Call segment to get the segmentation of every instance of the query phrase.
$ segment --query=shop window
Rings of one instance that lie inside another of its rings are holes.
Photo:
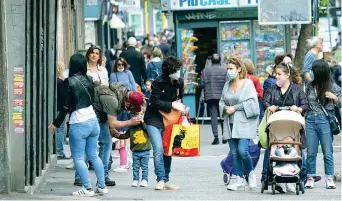
[[[255,43],[255,48],[256,54],[255,52],[256,64],[255,75],[258,76],[261,83],[269,76],[265,72],[266,67],[274,63],[274,59],[276,55],[283,54],[285,53],[285,48],[284,25],[276,25],[260,26],[257,21],[254,21]]]
[[[143,12],[141,11],[138,11],[134,12],[130,12],[129,15],[129,27],[131,27],[135,34],[135,36],[143,36],[144,34],[144,27]]]
[[[161,32],[163,28],[162,25],[162,15],[161,11],[154,9],[153,12],[153,17],[154,33],[157,34],[159,32]]]

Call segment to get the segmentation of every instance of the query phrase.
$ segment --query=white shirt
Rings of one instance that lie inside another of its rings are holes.
[[[92,105],[88,106],[90,107],[80,109],[73,112],[72,113],[70,117],[69,124],[74,124],[84,122],[90,119],[95,118],[96,118],[96,115]]]

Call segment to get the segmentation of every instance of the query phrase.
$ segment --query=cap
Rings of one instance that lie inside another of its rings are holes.
[[[134,108],[136,112],[140,112],[141,111],[141,107],[144,101],[144,95],[139,92],[132,92],[129,98],[129,102]]]

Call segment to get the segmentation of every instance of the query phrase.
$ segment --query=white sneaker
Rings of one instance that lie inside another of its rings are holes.
[[[330,178],[330,177],[326,179],[326,189],[336,189],[336,187],[332,178]]]
[[[254,171],[251,171],[249,174],[248,179],[248,183],[250,188],[252,189],[257,187],[257,179],[255,174]]]
[[[292,192],[292,193],[296,192],[296,184],[294,183],[287,183],[286,186],[286,191],[288,192]]]
[[[164,189],[167,190],[179,190],[179,186],[173,184],[169,182],[166,182],[164,186]]]
[[[119,172],[120,173],[127,172],[127,170],[128,170],[126,166],[121,166],[112,170],[115,172]]]
[[[146,180],[142,180],[140,183],[140,186],[143,187],[147,187],[148,186],[148,182]]]
[[[99,188],[98,186],[95,190],[95,193],[101,195],[103,195],[108,194],[108,190],[107,187]]]
[[[64,168],[68,169],[74,169],[74,162],[73,161]]]
[[[245,188],[247,184],[246,185],[246,180],[243,178],[239,176],[236,176],[236,181],[232,182],[232,179],[231,182],[228,184],[227,189],[230,190],[234,191],[242,188]]]
[[[164,181],[159,181],[156,186],[155,189],[156,190],[163,190],[164,189],[164,185],[165,185]]]
[[[305,188],[311,189],[314,188],[315,182],[314,184],[314,179],[311,177],[310,176],[307,180],[306,185],[305,183]]]
[[[134,187],[138,187],[139,185],[139,181],[135,180],[134,180],[131,186]]]
[[[91,197],[95,195],[95,192],[92,190],[88,190],[84,188],[81,189],[72,193],[73,196],[87,197]]]

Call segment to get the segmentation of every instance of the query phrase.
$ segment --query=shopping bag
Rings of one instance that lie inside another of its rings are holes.
[[[269,147],[267,132],[266,133],[267,120],[269,116],[271,113],[272,112],[268,109],[267,108],[264,114],[263,118],[258,127],[259,141],[262,147],[266,149],[267,148]]]
[[[163,137],[163,141],[164,155],[170,156],[187,157],[195,156],[199,156],[200,152],[200,129],[199,125],[192,124],[188,124],[188,122],[183,123],[184,120],[189,118],[185,118],[184,119],[182,115],[179,119],[178,124],[169,125],[165,128]]]

